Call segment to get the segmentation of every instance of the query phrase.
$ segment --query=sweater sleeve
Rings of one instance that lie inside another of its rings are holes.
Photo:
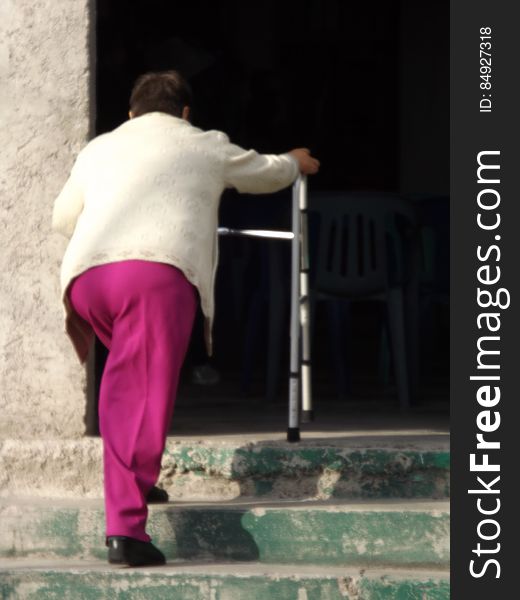
[[[69,238],[73,235],[77,220],[83,208],[84,201],[82,184],[79,175],[79,168],[77,160],[69,177],[60,193],[56,199],[54,205],[52,217],[52,230]]]
[[[296,178],[299,172],[298,162],[289,154],[260,154],[253,150],[246,150],[229,142],[228,137],[223,134],[224,140],[225,163],[224,176],[226,187],[233,187],[242,193],[272,193],[280,190],[290,185]]]

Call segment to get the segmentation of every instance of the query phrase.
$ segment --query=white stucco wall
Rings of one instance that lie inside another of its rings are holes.
[[[79,437],[84,431],[86,369],[81,366],[63,329],[62,312],[59,289],[59,266],[67,241],[50,231],[53,202],[67,176],[76,154],[89,137],[91,103],[89,99],[91,72],[90,0],[0,0],[0,238],[2,242],[0,256],[0,439],[11,438]]]

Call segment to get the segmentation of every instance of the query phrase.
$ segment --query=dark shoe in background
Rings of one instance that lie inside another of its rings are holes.
[[[126,565],[133,567],[142,566],[163,565],[167,562],[162,552],[158,549],[150,542],[144,542],[133,538],[122,536],[110,536],[106,538],[106,545],[108,548],[108,563]]]
[[[155,503],[168,503],[169,499],[168,493],[164,490],[155,486],[153,486],[147,495],[146,500],[148,504]]]
[[[207,386],[217,385],[220,381],[220,374],[218,370],[213,367],[210,363],[205,363],[200,365],[193,367],[191,374],[191,382],[196,385]]]

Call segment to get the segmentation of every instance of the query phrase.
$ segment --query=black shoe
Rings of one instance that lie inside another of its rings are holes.
[[[110,536],[106,538],[106,545],[108,548],[108,562],[112,564],[125,564],[129,566],[163,565],[166,561],[165,557],[162,552],[155,547],[151,542],[144,542],[130,537],[120,536]]]
[[[168,493],[164,490],[155,486],[153,486],[150,490],[147,495],[146,500],[148,504],[155,503],[168,503],[169,499]]]

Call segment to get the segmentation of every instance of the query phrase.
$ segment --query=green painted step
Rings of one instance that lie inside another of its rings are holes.
[[[168,490],[172,500],[227,500],[240,496],[268,499],[286,498],[303,499],[361,499],[414,498],[447,499],[449,495],[450,452],[445,442],[421,442],[420,435],[417,441],[396,442],[401,448],[392,447],[390,440],[387,447],[355,447],[355,439],[343,438],[306,440],[294,445],[281,440],[260,440],[253,442],[237,440],[168,440],[163,458],[160,484]],[[102,497],[102,455],[101,440],[92,437],[79,440],[0,440],[0,492],[2,496],[83,497]]]
[[[216,504],[190,503],[174,503],[150,506],[148,533],[169,558],[257,561],[264,563],[288,563],[334,565],[382,564],[444,566],[449,562],[449,503],[444,501],[365,501],[360,503],[331,501],[261,503],[256,499],[250,502],[238,501]],[[104,535],[104,513],[101,501],[66,502],[50,501],[12,501],[0,503],[0,557],[56,556],[105,558]]]
[[[266,497],[303,497],[367,499],[374,498],[449,498],[449,484],[450,452],[445,450],[360,449],[327,445],[324,441],[319,444],[298,445],[288,444],[267,445],[260,443],[239,447],[229,447],[202,445],[171,444],[166,447],[162,463],[163,467],[162,482],[171,494],[182,494],[182,488],[189,486],[196,490],[197,478],[202,489],[205,481],[217,478],[237,482],[240,495]]]
[[[448,600],[450,596],[449,576],[446,571],[357,570],[319,567],[302,569],[295,566],[274,566],[270,568],[257,564],[209,564],[187,565],[183,563],[172,563],[163,567],[136,569],[119,568],[92,561],[72,564],[68,561],[53,562],[17,561],[2,560],[0,564],[0,593],[3,600],[142,600],[146,599],[161,600],[413,600]]]

